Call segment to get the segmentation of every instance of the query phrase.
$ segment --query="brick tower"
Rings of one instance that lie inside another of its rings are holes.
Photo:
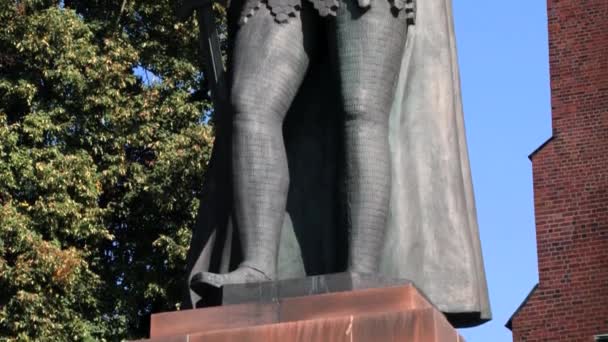
[[[539,273],[539,282],[506,325],[512,330],[514,342],[556,341],[608,341],[608,0],[548,0],[549,38],[553,133],[551,138],[531,155],[533,174]]]

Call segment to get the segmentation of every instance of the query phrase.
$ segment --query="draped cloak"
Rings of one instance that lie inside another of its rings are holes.
[[[418,0],[416,4],[415,23],[409,27],[389,122],[392,183],[386,237],[382,252],[380,274],[387,277],[410,279],[456,327],[479,325],[491,318],[487,287],[479,236],[463,119],[459,74],[456,51],[451,0]],[[348,234],[341,208],[343,151],[338,99],[337,85],[329,80],[329,62],[321,60],[312,65],[287,116],[283,130],[288,159],[290,182],[287,207],[279,246],[278,275],[281,279],[345,271],[348,243]],[[189,279],[200,270],[222,273],[236,268],[241,260],[237,230],[231,219],[230,122],[225,119],[224,128],[218,127],[213,154],[205,181],[204,190],[189,252],[185,307],[190,308],[206,300],[188,288]],[[231,7],[238,6],[234,0]]]

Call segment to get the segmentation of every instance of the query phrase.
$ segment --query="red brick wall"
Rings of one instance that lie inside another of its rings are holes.
[[[593,336],[608,332],[608,0],[548,0],[548,5],[553,138],[532,156],[539,270],[539,287],[511,320],[514,342],[559,341],[593,341]]]

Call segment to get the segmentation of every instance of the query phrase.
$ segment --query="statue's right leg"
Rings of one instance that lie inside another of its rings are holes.
[[[233,64],[229,70],[232,74],[231,103],[234,111],[233,122],[232,158],[234,193],[234,219],[238,228],[244,260],[236,270],[226,274],[201,273],[195,279],[218,287],[225,284],[253,282],[275,279],[279,240],[286,206],[289,178],[286,154],[282,132],[284,118],[302,82],[309,64],[309,56],[315,34],[309,32],[313,25],[306,25],[307,32],[303,32],[302,20],[306,20],[310,13],[304,12],[297,18],[292,18],[286,23],[276,23],[269,10],[263,6],[240,28],[236,35]]]
[[[335,19],[330,27],[330,48],[335,49],[336,57],[335,63],[341,87],[341,94],[344,111],[345,182],[346,190],[345,208],[349,234],[348,271],[364,273],[378,273],[386,231],[390,200],[391,181],[389,135],[389,120],[395,86],[403,55],[408,25],[406,17],[395,15],[389,0],[374,0],[369,8],[363,9],[358,5],[357,0],[342,0]]]

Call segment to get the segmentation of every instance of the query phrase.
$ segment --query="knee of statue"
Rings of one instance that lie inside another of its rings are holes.
[[[281,123],[287,109],[282,107],[286,107],[280,100],[280,96],[273,96],[270,90],[261,91],[260,86],[245,86],[241,84],[233,86],[230,96],[230,104],[232,109],[234,122],[255,122],[271,124],[272,123]]]
[[[344,106],[344,120],[346,126],[371,126],[379,128],[383,127],[387,128],[390,109],[389,106],[383,106],[378,104],[378,99],[370,99],[365,96],[354,97],[350,100],[346,99]]]

